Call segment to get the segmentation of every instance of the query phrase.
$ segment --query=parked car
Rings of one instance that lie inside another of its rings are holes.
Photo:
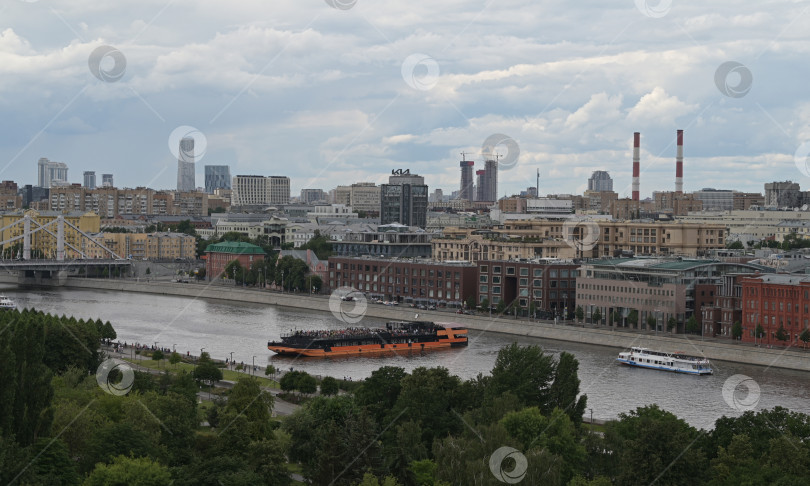
[[[429,305],[427,308],[427,310],[436,310],[436,306],[434,305]]]
[[[350,295],[346,295],[341,298],[342,301],[354,301],[355,299],[354,297]]]

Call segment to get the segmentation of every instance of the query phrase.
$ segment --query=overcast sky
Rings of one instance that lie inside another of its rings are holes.
[[[810,189],[805,161],[810,139],[810,1],[779,0],[754,2],[654,0],[513,1],[374,2],[366,0],[243,0],[236,2],[205,0],[93,0],[5,0],[0,7],[0,178],[36,184],[36,163],[40,156],[69,164],[71,182],[82,182],[82,171],[113,172],[118,187],[175,188],[177,167],[168,139],[195,128],[206,143],[197,166],[197,186],[203,186],[203,165],[228,164],[234,174],[286,175],[291,178],[293,196],[303,188],[328,188],[359,181],[385,182],[394,168],[424,175],[431,191],[438,186],[447,193],[458,189],[460,152],[483,167],[482,146],[493,133],[512,137],[520,151],[510,170],[500,172],[499,195],[514,193],[533,185],[539,168],[541,193],[582,193],[592,170],[609,170],[617,193],[629,196],[633,131],[641,132],[641,195],[674,188],[675,129],[685,129],[685,191],[711,187],[762,192],[764,182],[790,179]],[[514,156],[503,143],[494,149],[508,160]]]

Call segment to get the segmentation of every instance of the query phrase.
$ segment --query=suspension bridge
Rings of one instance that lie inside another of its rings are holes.
[[[17,275],[19,283],[25,285],[45,284],[50,285],[62,285],[70,274],[82,274],[88,277],[110,275],[128,270],[131,263],[100,242],[98,237],[85,232],[60,215],[43,225],[27,213],[21,218],[0,228],[0,236],[10,232],[10,237],[1,236],[0,246],[3,250],[2,255],[7,258],[0,259],[0,269]],[[21,240],[22,248],[16,248]],[[48,254],[52,258],[41,258]],[[71,238],[65,238],[69,231]],[[32,259],[32,255],[39,256]]]

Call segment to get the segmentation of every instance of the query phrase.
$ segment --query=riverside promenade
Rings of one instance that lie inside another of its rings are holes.
[[[385,306],[369,302],[364,316],[387,320],[414,320],[418,313],[418,320],[429,320],[437,322],[456,322],[472,330],[502,333],[512,335],[598,345],[624,349],[634,346],[700,356],[717,360],[804,371],[810,371],[810,352],[796,348],[775,348],[757,347],[720,338],[704,338],[700,336],[622,329],[612,329],[606,326],[578,325],[571,322],[555,325],[553,321],[530,321],[505,317],[482,315],[455,314],[448,311],[436,311],[420,310],[404,306]],[[330,312],[328,295],[289,294],[272,291],[203,282],[197,283],[182,283],[162,281],[139,281],[128,279],[99,279],[69,278],[62,288],[134,292],[195,298],[216,299],[270,305],[275,305],[301,309]],[[7,277],[0,280],[10,284],[17,282]],[[351,303],[345,303],[347,309],[352,310]]]

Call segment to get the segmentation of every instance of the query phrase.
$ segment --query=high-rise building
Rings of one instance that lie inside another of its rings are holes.
[[[231,189],[231,179],[229,166],[225,165],[205,165],[205,192],[212,195],[216,189]]]
[[[193,137],[184,137],[179,141],[177,183],[177,191],[182,192],[191,192],[196,190],[195,171],[195,156],[194,152],[195,148]]]
[[[398,170],[389,177],[389,184],[382,184],[380,190],[380,225],[396,223],[425,228],[427,221],[428,193],[428,186],[424,184],[424,178],[415,174],[411,174],[407,171]]]
[[[726,190],[710,188],[705,188],[701,190],[692,192],[694,199],[702,201],[703,210],[707,210],[711,211],[716,210],[728,211],[733,209],[734,205],[733,200],[733,190]]]
[[[354,211],[361,211],[367,214],[380,212],[380,187],[372,182],[359,182],[348,186],[337,186],[334,192],[333,203],[351,206]]]
[[[53,185],[64,185],[68,184],[68,167],[65,163],[51,161],[46,158],[40,158],[38,161],[38,187],[42,187],[47,188]]]
[[[313,204],[313,203],[326,200],[326,195],[322,189],[302,189],[300,195],[300,203],[305,204]]]
[[[283,176],[272,176],[268,177],[256,175],[238,175],[233,177],[232,182],[232,206],[282,205],[288,205],[290,200],[290,178]]]
[[[83,187],[89,189],[96,189],[96,175],[94,171],[85,171],[83,174],[84,181],[83,182]]]
[[[461,160],[460,165],[461,171],[459,199],[465,199],[472,202],[473,196],[473,171],[474,161]]]
[[[498,169],[497,161],[493,160],[485,160],[485,167],[483,171],[476,171],[476,175],[478,176],[477,184],[478,185],[476,201],[497,201]]]
[[[605,192],[613,191],[613,181],[608,172],[599,170],[593,172],[591,177],[588,180],[588,191]]]
[[[102,187],[114,187],[113,174],[102,174]]]
[[[486,201],[484,192],[485,184],[486,170],[476,170],[476,186],[475,201]]]
[[[800,206],[800,189],[799,184],[791,181],[786,181],[782,182],[765,183],[765,207],[791,208]]]

